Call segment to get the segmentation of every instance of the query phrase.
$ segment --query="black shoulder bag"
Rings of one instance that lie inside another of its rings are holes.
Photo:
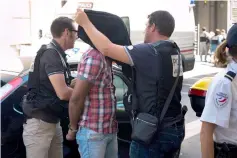
[[[180,63],[181,65],[180,58],[180,54],[179,50],[177,50],[178,54],[178,66],[179,64],[178,73],[175,82],[170,92],[162,110],[161,114],[159,119],[155,116],[148,113],[141,112],[141,113],[137,112],[138,106],[137,108],[136,97],[136,90],[135,77],[133,72],[132,75],[133,95],[132,98],[132,137],[131,135],[132,140],[136,141],[145,145],[149,145],[157,131],[160,131],[159,128],[162,128],[161,123],[165,115],[171,101],[177,85],[179,79],[180,71]]]

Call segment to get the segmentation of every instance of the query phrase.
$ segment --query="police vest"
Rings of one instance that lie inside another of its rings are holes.
[[[61,60],[64,68],[65,68],[64,77],[65,75],[65,80],[67,85],[71,85],[70,84],[72,78],[69,67],[68,63],[64,60],[62,56],[59,52],[56,47],[53,43],[51,43],[47,45],[42,45],[40,49],[39,49],[35,58],[34,64],[34,68],[30,68],[35,71],[30,72],[32,71],[29,72],[29,76],[28,85],[27,84],[28,89],[33,91],[38,88],[38,84],[39,70],[40,59],[44,52],[49,49],[53,49],[54,50],[58,53]]]
[[[40,59],[43,54],[46,50],[51,49],[56,50],[59,55],[61,59],[62,63],[65,68],[65,73],[64,71],[65,79],[65,80],[68,86],[70,84],[71,76],[68,64],[67,63],[63,58],[60,53],[57,49],[53,44],[53,43],[48,44],[50,45],[43,45],[39,50],[35,58],[34,64],[34,68],[32,72],[30,70],[29,74],[28,87],[29,91],[28,92],[23,98],[22,106],[24,114],[29,118],[33,117],[34,118],[41,119],[46,122],[55,123],[59,121],[58,119],[60,118],[65,111],[69,111],[66,108],[69,102],[60,100],[57,96],[53,96],[50,94],[41,94],[39,88],[40,90]]]
[[[151,106],[151,102],[145,102],[140,103],[141,99],[136,95],[136,87],[143,86],[148,86],[148,84],[136,82],[136,70],[133,68],[132,82],[133,88],[129,89],[127,93],[124,95],[124,99],[123,101],[125,106],[125,110],[130,113],[131,116],[132,107],[138,105],[138,112],[146,112],[155,115],[159,118],[161,112],[172,87],[175,82],[177,76],[178,70],[178,53],[179,49],[176,44],[169,41],[162,41],[157,43],[151,44],[154,49],[154,53],[160,53],[157,57],[162,58],[161,62],[158,67],[160,73],[158,79],[152,82],[156,82],[156,86],[155,90],[148,90],[152,88],[149,87],[145,88],[149,91],[142,92],[143,96],[154,96],[153,98],[149,97],[150,100],[156,100],[156,104]],[[181,92],[183,79],[182,75],[183,73],[183,69],[181,65],[180,70],[180,75],[178,83],[169,107],[166,113],[165,117],[175,118],[176,116],[180,116],[181,112]],[[157,75],[156,73],[151,75]],[[139,84],[144,84],[140,86]],[[149,83],[151,81],[146,82]],[[152,77],[155,78],[157,77]]]
[[[158,69],[159,69],[161,73],[159,78],[157,82],[157,103],[156,107],[153,107],[152,111],[157,114],[159,116],[162,109],[173,85],[175,82],[177,75],[179,66],[178,63],[178,54],[181,56],[179,47],[173,42],[171,41],[162,41],[152,44],[156,53],[159,53],[161,58],[162,58],[160,65]],[[166,114],[165,116],[174,118],[180,115],[182,106],[180,102],[181,102],[181,94],[183,79],[183,67],[184,66],[180,65],[180,74],[178,83],[172,99]],[[179,58],[182,59],[182,57]]]

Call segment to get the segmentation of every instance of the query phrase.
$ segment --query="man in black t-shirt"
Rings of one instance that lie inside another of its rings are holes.
[[[168,45],[170,46],[161,46],[156,49],[150,43],[158,43],[161,41],[169,42],[168,41],[174,30],[175,25],[175,21],[172,15],[166,11],[156,11],[149,15],[147,25],[145,31],[145,36],[144,43],[132,46],[122,46],[112,43],[108,38],[98,31],[90,21],[84,11],[78,10],[75,20],[79,25],[83,27],[90,39],[98,50],[106,56],[121,62],[129,64],[135,68],[136,72],[136,89],[138,112],[143,112],[155,115],[160,113],[171,89],[177,77],[178,61],[178,50],[176,46]],[[156,158],[173,157],[179,149],[184,136],[184,131],[183,118],[177,122],[164,128],[161,127],[154,139],[149,146],[146,146],[141,143],[133,140],[130,147],[130,157],[135,158],[152,157]],[[182,66],[180,66],[180,75],[178,79],[178,83],[164,120],[175,119],[181,116],[181,93],[183,78]]]
[[[69,82],[70,73],[68,70],[68,66],[66,58],[65,50],[73,48],[76,37],[76,33],[75,28],[73,24],[73,20],[66,17],[59,17],[52,22],[51,28],[51,32],[53,39],[48,46],[49,46],[53,49],[46,48],[46,51],[42,51],[43,53],[39,60],[39,72],[33,68],[37,67],[34,64],[30,70],[31,75],[29,77],[29,82],[28,87],[32,86],[32,89],[39,89],[36,94],[37,102],[37,107],[33,104],[24,104],[23,107],[24,114],[27,116],[26,124],[23,125],[24,129],[23,133],[23,137],[24,143],[26,147],[26,152],[27,158],[63,158],[63,138],[62,129],[60,125],[59,118],[56,114],[52,112],[55,109],[49,109],[49,105],[53,105],[51,108],[57,108],[62,101],[69,101],[72,93],[73,89],[69,87]],[[34,87],[39,80],[39,87]],[[34,90],[29,90],[29,97]],[[37,74],[39,74],[39,78],[37,78],[33,77]],[[57,105],[54,105],[55,104],[54,100],[56,100]],[[50,101],[52,100],[52,104]]]

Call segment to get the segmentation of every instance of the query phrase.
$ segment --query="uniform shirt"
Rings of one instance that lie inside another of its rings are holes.
[[[138,101],[138,105],[139,111],[144,112],[151,113],[151,114],[155,111],[161,111],[162,106],[157,107],[158,94],[158,90],[157,81],[161,77],[162,73],[169,73],[169,71],[164,70],[169,68],[174,70],[170,70],[170,78],[165,80],[170,83],[161,88],[162,92],[160,100],[162,102],[161,105],[165,102],[170,91],[173,85],[172,82],[176,79],[171,77],[177,77],[176,64],[172,63],[174,61],[170,52],[170,48],[160,48],[168,55],[161,57],[161,53],[156,53],[151,45],[146,43],[142,43],[144,44],[140,44],[132,46],[126,46],[124,47],[129,57],[132,64],[130,65],[135,67],[136,71],[136,90]],[[182,81],[182,77],[180,77],[176,89],[175,94],[174,92],[175,97],[173,97],[165,116],[168,117],[175,117],[181,113],[181,103],[180,105],[181,97]],[[181,68],[180,76],[182,76],[182,66]],[[166,61],[168,62],[162,62],[162,59]],[[157,106],[156,110],[152,109]],[[174,55],[175,58],[178,55]],[[162,70],[164,72],[161,72],[161,68]]]
[[[230,71],[237,73],[237,64],[233,60],[224,71],[216,75],[209,87],[207,93],[205,103],[205,107],[202,114],[201,119],[201,121],[212,123],[216,125],[217,125],[214,131],[214,140],[219,143],[223,143],[224,142],[237,145],[237,78],[236,76],[232,82],[228,79],[229,78],[224,77],[227,72]]]
[[[81,80],[86,80],[94,84],[93,85],[90,90],[88,95],[85,100],[84,110],[81,121],[79,122],[79,126],[86,127],[97,132],[106,134],[111,133],[117,133],[117,125],[115,111],[116,113],[116,106],[115,89],[113,84],[112,69],[112,63],[105,59],[105,58],[101,53],[94,49],[92,49],[87,52],[83,54],[81,61],[78,66],[78,78]]]

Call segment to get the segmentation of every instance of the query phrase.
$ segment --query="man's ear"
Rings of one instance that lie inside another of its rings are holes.
[[[65,29],[66,35],[69,35],[69,30],[67,29]]]
[[[62,33],[63,38],[64,37],[68,35],[69,31],[66,27]]]
[[[152,31],[152,32],[156,32],[157,31],[156,27],[157,26],[153,23],[150,27]]]

